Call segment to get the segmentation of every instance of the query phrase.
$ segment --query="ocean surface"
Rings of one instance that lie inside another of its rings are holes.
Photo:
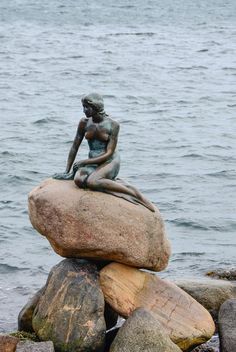
[[[0,332],[16,329],[18,312],[32,294],[45,283],[50,268],[62,259],[52,251],[47,241],[32,228],[27,214],[27,193],[41,181],[56,172],[64,171],[68,153],[75,134],[79,119],[83,116],[80,99],[83,94],[96,91],[104,95],[106,111],[121,124],[119,148],[122,159],[121,177],[131,182],[159,207],[165,221],[173,252],[168,268],[163,272],[162,277],[197,277],[214,268],[228,268],[236,265],[236,170],[236,0],[165,0],[130,1],[122,0],[76,0],[0,0],[0,7],[0,177]],[[88,149],[85,141],[81,147],[80,157],[85,158]]]

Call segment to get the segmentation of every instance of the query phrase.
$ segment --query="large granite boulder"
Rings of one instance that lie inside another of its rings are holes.
[[[119,330],[112,344],[109,352],[144,352],[142,351],[151,352],[181,352],[181,349],[175,344],[171,341],[169,337],[163,329],[160,324],[157,318],[149,311],[143,308],[138,308],[140,309],[135,310]]]
[[[221,307],[219,313],[219,325],[220,345],[221,349],[219,350],[222,352],[236,352],[236,299],[230,299],[226,301],[225,301]]]
[[[133,204],[125,200],[105,193],[88,190],[80,189],[71,181],[63,181],[48,179],[29,193],[29,214],[32,224],[42,235],[46,236],[56,253],[64,257],[78,257],[109,260],[124,263],[136,267],[146,268],[156,271],[162,270],[167,266],[170,253],[170,246],[165,233],[164,223],[157,208],[154,213],[143,206]]]
[[[49,340],[53,342],[56,351],[61,352],[71,352],[98,351],[104,348],[106,327],[104,316],[104,298],[99,285],[97,266],[86,261],[75,259],[66,259],[61,262],[52,269],[49,275],[44,292],[43,292],[35,309],[32,324],[34,330],[41,340],[45,341]]]
[[[100,282],[106,301],[121,315],[125,317],[130,316],[135,309],[142,307],[149,309],[156,315],[164,330],[170,337],[172,341],[178,345],[183,350],[187,350],[207,341],[213,335],[215,328],[212,318],[208,311],[189,295],[174,284],[166,280],[161,279],[157,276],[128,266],[116,263],[112,263],[103,268],[100,273]]]
[[[195,299],[209,311],[216,322],[218,318],[218,313],[221,305],[228,299],[232,298],[236,298],[236,283],[232,282],[221,280],[206,278],[201,278],[197,279],[183,279],[175,280],[175,284],[185,291]]]
[[[45,286],[39,290],[35,293],[33,297],[29,299],[29,300],[26,304],[21,310],[18,316],[18,330],[21,331],[30,332],[34,332],[33,326],[32,325],[32,321],[34,313],[34,311],[38,303],[40,298],[45,290]],[[115,326],[117,323],[118,318],[118,314],[111,308],[109,304],[105,303],[104,313],[104,317],[106,325],[106,330],[108,330]]]

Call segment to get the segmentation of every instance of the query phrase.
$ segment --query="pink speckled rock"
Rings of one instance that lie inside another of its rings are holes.
[[[63,181],[48,179],[32,190],[29,196],[29,214],[32,224],[42,235],[46,236],[56,253],[64,257],[71,257],[109,260],[123,263],[136,267],[145,268],[157,271],[163,270],[167,266],[170,254],[170,245],[165,232],[164,223],[157,208],[154,213],[143,206],[133,204],[123,199],[104,193],[80,189],[76,187],[73,181]]]

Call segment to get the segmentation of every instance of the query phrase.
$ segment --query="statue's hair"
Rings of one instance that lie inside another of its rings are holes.
[[[101,95],[97,93],[91,93],[87,95],[84,95],[81,100],[83,105],[84,102],[85,103],[86,103],[95,109],[98,113],[104,112],[104,103],[103,99]]]

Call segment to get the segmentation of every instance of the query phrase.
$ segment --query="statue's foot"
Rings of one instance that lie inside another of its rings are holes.
[[[143,204],[147,207],[147,208],[153,212],[155,212],[155,208],[152,203],[146,200],[145,201]]]
[[[74,178],[74,172],[70,172],[72,173],[57,173],[52,176],[53,179],[62,180],[73,180]]]
[[[155,208],[153,204],[146,198],[140,193],[139,192],[139,197],[137,197],[141,200],[141,204],[142,204],[151,211],[154,212],[155,212]]]

